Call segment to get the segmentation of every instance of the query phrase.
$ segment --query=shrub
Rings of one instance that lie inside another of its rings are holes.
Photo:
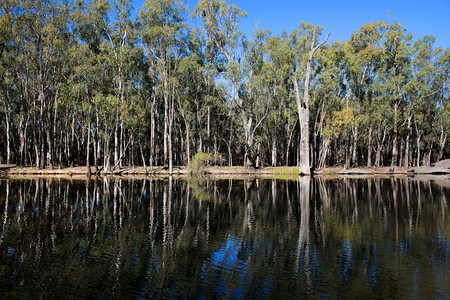
[[[188,166],[188,170],[190,174],[196,174],[196,175],[204,173],[204,169],[208,166],[209,166],[213,158],[214,157],[210,154],[202,152],[199,152],[192,157]]]

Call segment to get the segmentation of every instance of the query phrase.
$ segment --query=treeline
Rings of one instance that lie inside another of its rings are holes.
[[[182,0],[146,0],[134,21],[131,16],[135,10],[128,0],[57,1],[53,0],[3,0],[0,13],[0,162],[42,168],[76,165],[101,166],[106,171],[126,165],[145,167],[187,165],[194,154],[201,151],[213,154],[215,164],[258,166],[296,165],[306,153],[310,166],[317,169],[332,165],[359,166],[400,166],[425,165],[449,157],[450,109],[449,91],[450,49],[437,48],[431,35],[414,41],[411,33],[397,23],[377,22],[364,25],[352,34],[349,41],[323,45],[322,27],[302,22],[297,29],[275,36],[268,30],[255,29],[252,37],[245,36],[237,25],[247,14],[234,5],[215,0],[200,0],[190,16]],[[196,19],[200,28],[188,27],[188,18]]]

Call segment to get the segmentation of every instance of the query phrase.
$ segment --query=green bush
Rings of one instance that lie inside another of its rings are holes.
[[[190,174],[196,174],[196,175],[204,173],[204,169],[211,164],[212,159],[213,161],[213,156],[210,154],[202,152],[199,152],[192,157],[188,166],[188,170]]]

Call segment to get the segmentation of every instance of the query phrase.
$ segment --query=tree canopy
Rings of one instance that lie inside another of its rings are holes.
[[[165,166],[172,172],[173,166],[185,166],[197,152],[210,153],[216,165],[244,165],[248,167],[307,165],[301,173],[334,165],[357,166],[413,166],[426,165],[450,157],[450,102],[449,98],[450,50],[438,46],[431,35],[413,39],[413,34],[399,24],[381,21],[361,25],[348,40],[326,44],[327,33],[334,30],[303,22],[291,32],[272,35],[270,31],[256,27],[251,36],[246,36],[238,26],[248,13],[227,1],[200,0],[190,17],[182,0],[146,0],[141,8],[133,8],[129,0],[66,0],[7,0],[0,3],[0,163],[49,168],[59,166],[82,165],[101,167],[106,171],[126,165],[150,167]],[[189,27],[189,18],[196,19],[197,28]],[[134,10],[138,12],[136,20],[130,18]]]

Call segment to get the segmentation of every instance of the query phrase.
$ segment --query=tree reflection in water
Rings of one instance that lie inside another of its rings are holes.
[[[444,178],[341,178],[335,179],[302,177],[293,181],[258,179],[190,180],[178,179],[134,179],[104,178],[100,180],[81,181],[56,179],[0,180],[0,212],[2,219],[0,238],[0,294],[10,298],[32,297],[93,297],[97,298],[172,297],[182,296],[215,298],[270,297],[357,297],[443,297],[450,294],[450,221],[447,211],[448,206],[449,180]]]

